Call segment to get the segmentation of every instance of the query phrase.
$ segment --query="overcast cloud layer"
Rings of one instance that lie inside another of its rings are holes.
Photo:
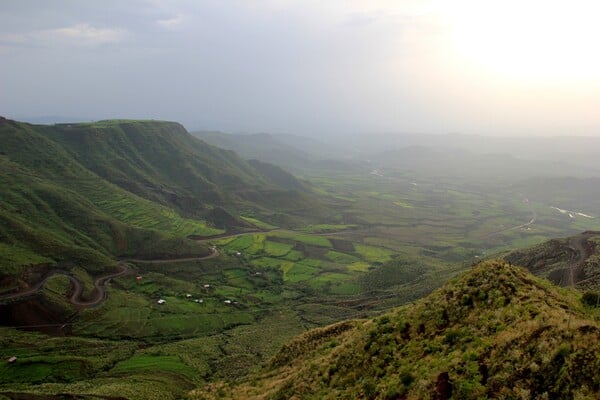
[[[0,2],[0,114],[17,119],[51,115],[91,119],[116,118],[147,118],[177,120],[191,129],[215,129],[237,132],[282,132],[308,135],[383,132],[471,133],[490,134],[559,134],[600,135],[600,116],[596,109],[600,101],[598,70],[582,71],[565,66],[560,72],[538,66],[527,75],[509,74],[511,65],[499,71],[462,56],[451,38],[452,20],[444,18],[453,13],[427,1],[380,1],[190,0],[66,1],[9,0]],[[493,14],[480,17],[483,27]],[[572,54],[573,65],[583,63]],[[512,54],[496,52],[507,59]],[[490,47],[500,45],[490,40]],[[535,21],[525,21],[535,27]]]

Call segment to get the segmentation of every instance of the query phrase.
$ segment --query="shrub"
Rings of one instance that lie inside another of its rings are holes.
[[[400,374],[400,380],[405,387],[407,387],[411,385],[414,381],[415,378],[414,377],[410,372],[406,371],[405,371]]]
[[[370,380],[367,380],[363,382],[362,387],[363,392],[366,398],[370,399],[375,397],[376,393],[376,386],[374,382]]]
[[[452,345],[458,342],[459,338],[460,338],[461,334],[459,331],[453,330],[449,330],[446,334],[443,340],[443,343],[446,344]]]
[[[400,391],[397,386],[398,385],[392,384],[386,391],[384,399],[387,400],[395,400],[401,397],[407,391],[403,387]]]
[[[473,301],[472,297],[468,294],[463,294],[462,298],[461,299],[461,304],[469,307],[473,305]]]
[[[583,294],[582,299],[582,303],[586,305],[594,307],[598,307],[600,304],[600,293],[588,291]]]

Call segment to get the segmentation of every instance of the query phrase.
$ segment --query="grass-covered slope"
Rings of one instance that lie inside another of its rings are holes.
[[[189,254],[198,252],[195,245],[173,239],[196,235],[204,236],[221,233],[223,229],[253,227],[239,216],[239,212],[292,224],[326,209],[306,185],[277,167],[262,163],[248,163],[232,152],[212,146],[192,136],[179,124],[170,122],[117,120],[92,123],[52,125],[33,125],[0,119],[0,183],[3,189],[0,195],[0,260],[4,273],[16,272],[23,266],[66,261],[102,266],[115,256],[143,256],[150,248],[155,255],[162,255],[169,250]]]
[[[185,239],[189,235],[208,235],[223,232],[208,226],[201,219],[187,219],[170,207],[145,199],[106,180],[80,162],[73,152],[48,137],[44,132],[47,128],[0,119],[0,245],[0,272],[2,276],[18,275],[31,266],[42,265],[68,268],[78,264],[93,273],[114,265],[114,257],[159,257],[171,255],[207,255],[207,248]]]
[[[563,398],[596,399],[600,394],[600,325],[581,304],[575,293],[555,287],[546,281],[536,278],[523,269],[498,261],[481,263],[424,299],[371,320],[354,320],[307,332],[287,344],[262,372],[237,385],[218,383],[201,388],[191,394],[193,398],[325,399],[329,398],[406,399],[458,399],[511,398],[528,399]]]
[[[284,212],[304,211],[321,207],[320,203],[300,181],[273,166],[246,162],[233,152],[210,145],[192,136],[179,123],[156,121],[129,121],[117,120],[83,124],[63,124],[39,128],[47,137],[59,143],[79,162],[100,176],[126,190],[145,198],[173,208],[186,215],[196,217],[210,216],[209,210],[216,206],[227,208],[235,212],[244,209],[274,210]]]

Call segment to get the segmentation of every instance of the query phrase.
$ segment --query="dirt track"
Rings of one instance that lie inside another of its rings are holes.
[[[73,288],[73,292],[69,299],[72,304],[78,306],[89,307],[97,305],[105,299],[106,295],[105,285],[113,278],[123,275],[130,271],[123,261],[118,263],[119,272],[104,275],[99,277],[94,280],[94,287],[91,300],[82,300],[81,298],[84,288],[84,284],[78,279],[71,275],[67,271],[59,270],[52,271],[45,276],[45,278],[30,288],[26,290],[0,296],[0,300],[13,300],[22,298],[33,295],[40,291],[49,279],[57,275],[65,275],[70,281]]]
[[[94,280],[94,288],[92,292],[92,299],[87,301],[80,300],[83,292],[84,286],[79,280],[71,276],[69,278],[74,288],[73,293],[68,300],[73,304],[78,306],[89,307],[100,304],[106,297],[106,291],[105,286],[111,279],[126,274],[131,270],[122,262],[118,263],[119,272],[99,277]]]
[[[211,252],[209,255],[200,257],[190,257],[171,259],[151,259],[147,260],[141,259],[128,259],[121,261],[124,262],[142,263],[155,264],[163,264],[176,262],[195,261],[199,261],[206,260],[217,257],[220,255],[219,251],[215,247],[211,247]]]
[[[570,239],[569,244],[569,249],[573,252],[569,263],[564,271],[560,281],[560,285],[573,287],[577,282],[577,278],[581,276],[584,262],[590,257],[592,250],[587,241],[591,237],[596,235],[592,233],[578,235]]]
[[[490,233],[482,237],[485,239],[490,238],[509,231],[525,228],[533,224],[537,221],[538,216],[536,211],[532,208],[530,208],[532,215],[531,219],[527,222],[516,226],[514,226]]]

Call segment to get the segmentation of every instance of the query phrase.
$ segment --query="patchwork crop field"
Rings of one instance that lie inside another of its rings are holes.
[[[78,309],[67,303],[68,281],[58,276],[47,282],[42,297],[71,314],[70,320],[56,327],[68,336],[61,338],[10,327],[1,328],[0,359],[17,356],[16,364],[0,363],[0,393],[18,386],[20,392],[52,393],[125,394],[130,398],[179,398],[192,388],[215,379],[238,379],[267,361],[288,340],[307,329],[351,318],[367,317],[420,298],[478,260],[513,248],[533,245],[553,237],[586,230],[600,230],[599,219],[567,216],[541,201],[528,199],[526,193],[506,191],[496,187],[470,187],[411,176],[376,177],[350,174],[338,175],[325,174],[306,177],[329,197],[343,203],[330,218],[337,223],[312,224],[288,230],[254,217],[241,217],[256,228],[254,232],[226,234],[203,224],[154,210],[132,210],[126,198],[97,205],[106,213],[116,213],[119,220],[148,229],[165,230],[180,237],[189,234],[222,235],[201,240],[203,245],[215,248],[219,255],[213,258],[129,263],[130,273],[114,278],[109,285],[107,300],[95,307]],[[85,293],[90,295],[95,275],[75,267],[72,271],[85,286]],[[13,257],[29,257],[16,251]],[[152,389],[161,381],[161,390]]]

